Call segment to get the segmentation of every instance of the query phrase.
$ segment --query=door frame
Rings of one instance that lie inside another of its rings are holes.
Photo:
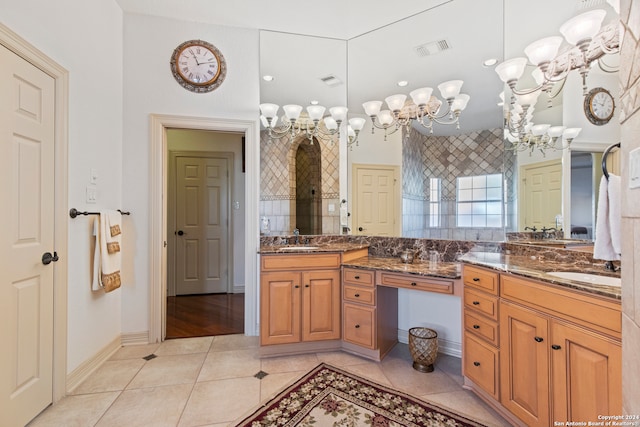
[[[259,215],[258,211],[259,193],[259,122],[255,120],[241,120],[157,114],[150,114],[150,205],[149,209],[150,225],[149,258],[149,324],[148,339],[150,343],[163,341],[166,335],[166,323],[167,255],[166,245],[167,239],[167,183],[168,167],[166,130],[170,128],[175,129],[190,129],[235,132],[244,133],[246,142],[245,149],[246,178],[245,185],[245,335],[257,336],[259,330],[257,302],[258,298],[258,281]]]
[[[53,78],[55,87],[54,148],[55,188],[54,209],[54,239],[55,249],[61,259],[53,265],[54,273],[54,283],[53,304],[54,308],[53,329],[53,379],[52,402],[56,402],[66,395],[67,371],[67,338],[68,250],[68,131],[69,75],[68,71],[0,22],[0,44],[7,48]]]
[[[227,293],[233,293],[234,285],[234,272],[233,268],[234,262],[233,252],[234,242],[233,234],[232,197],[235,183],[234,178],[234,153],[221,151],[198,151],[174,150],[169,152],[168,176],[169,184],[167,194],[167,220],[171,219],[175,220],[175,208],[177,194],[176,183],[176,173],[175,162],[178,157],[190,157],[205,158],[226,159],[228,171],[227,189],[228,193],[227,202],[227,215],[228,221],[227,226],[228,232],[226,250],[229,255],[225,266],[227,273]],[[167,277],[168,285],[167,291],[169,296],[175,296],[177,287],[174,281],[169,280],[169,273],[175,274],[176,253],[175,250],[168,251]],[[176,248],[177,242],[177,236],[166,235],[174,242],[173,248]]]
[[[352,214],[355,222],[358,217],[358,203],[359,191],[356,178],[359,170],[364,169],[389,170],[393,172],[394,176],[394,225],[393,236],[401,236],[402,224],[402,185],[400,175],[401,167],[398,165],[365,164],[359,163],[352,163],[352,171],[351,175],[352,179],[352,195],[353,201]],[[356,233],[357,229],[352,231],[355,235]],[[356,225],[352,223],[352,228]]]

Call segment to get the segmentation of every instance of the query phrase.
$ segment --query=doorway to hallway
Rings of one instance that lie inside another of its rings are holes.
[[[167,298],[166,339],[178,338],[238,334],[244,333],[244,293],[236,294],[181,295]]]

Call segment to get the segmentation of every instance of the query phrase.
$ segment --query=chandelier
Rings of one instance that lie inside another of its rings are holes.
[[[355,142],[357,146],[357,138],[365,123],[365,118],[352,118],[346,122],[348,108],[343,106],[337,106],[329,109],[331,115],[324,117],[326,107],[318,105],[311,105],[306,107],[306,113],[302,113],[303,106],[291,104],[283,106],[284,114],[281,118],[278,114],[279,106],[271,103],[262,103],[260,107],[261,114],[260,118],[262,124],[267,130],[270,141],[288,136],[291,142],[298,136],[307,137],[313,145],[313,137],[327,137],[332,138],[340,133],[343,123],[346,124],[347,140],[347,146],[351,147]]]
[[[442,97],[446,102],[447,106],[446,110],[442,111],[443,102],[433,95],[433,89],[429,87],[420,88],[410,92],[411,101],[407,101],[407,96],[403,94],[397,94],[385,98],[388,110],[381,110],[383,101],[369,101],[362,104],[366,114],[371,118],[373,134],[376,128],[385,130],[385,137],[403,127],[407,130],[415,122],[433,133],[433,124],[454,125],[460,130],[459,120],[461,112],[465,109],[470,98],[468,94],[459,94],[463,80],[452,80],[439,84],[438,88]]]
[[[618,71],[607,66],[603,59],[605,55],[620,52],[619,28],[617,22],[602,26],[607,11],[599,9],[580,14],[566,21],[559,30],[564,37],[554,36],[543,38],[528,45],[524,50],[526,57],[512,58],[497,65],[495,71],[507,86],[511,95],[509,105],[505,110],[505,136],[513,145],[513,150],[520,151],[538,149],[542,150],[567,148],[572,140],[578,135],[581,129],[531,123],[534,107],[541,93],[547,93],[549,107],[552,99],[561,93],[570,71],[577,70],[582,78],[583,95],[587,94],[587,77],[590,69],[596,64],[605,72]],[[532,64],[536,67],[532,73],[536,86],[518,90],[517,85],[528,64]],[[558,147],[556,142],[561,135],[569,143]],[[564,40],[570,45],[559,54],[560,47]],[[500,97],[505,100],[504,91]]]

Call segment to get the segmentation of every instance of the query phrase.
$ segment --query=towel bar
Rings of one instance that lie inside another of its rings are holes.
[[[79,211],[75,208],[71,208],[69,212],[69,214],[71,218],[75,218],[79,215],[86,215],[84,216],[91,215],[98,215],[101,213],[97,212]],[[119,212],[123,215],[130,215],[130,212],[126,212],[118,209],[118,213]]]
[[[607,170],[606,163],[607,156],[608,156],[610,151],[614,148],[619,148],[621,147],[621,143],[615,143],[605,149],[602,159],[602,169],[603,173],[607,180],[609,179],[609,174]]]

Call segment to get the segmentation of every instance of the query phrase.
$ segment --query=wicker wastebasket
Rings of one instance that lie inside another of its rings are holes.
[[[410,329],[409,330],[409,348],[413,361],[413,368],[421,372],[431,372],[435,369],[433,365],[436,359],[438,348],[437,337],[437,333],[435,330],[423,327],[415,327]]]

